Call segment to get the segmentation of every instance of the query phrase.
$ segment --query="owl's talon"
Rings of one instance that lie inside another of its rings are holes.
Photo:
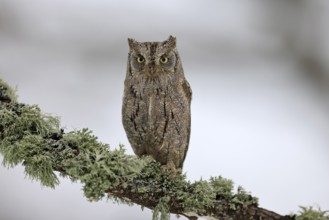
[[[171,178],[177,177],[176,176],[177,174],[181,174],[182,173],[182,169],[180,168],[176,168],[175,166],[166,164],[167,165],[162,165],[161,167],[161,171],[164,172],[169,172]]]

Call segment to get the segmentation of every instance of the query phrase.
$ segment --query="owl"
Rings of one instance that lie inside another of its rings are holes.
[[[139,42],[133,39],[128,39],[129,48],[127,70],[126,77],[124,83],[124,92],[122,110],[122,122],[129,141],[136,155],[140,157],[148,155],[161,164],[161,168],[168,170],[174,175],[182,170],[183,165],[188,149],[191,126],[191,112],[190,108],[191,104],[192,92],[189,84],[185,77],[181,62],[176,45],[176,38],[171,35],[168,39],[162,42]]]

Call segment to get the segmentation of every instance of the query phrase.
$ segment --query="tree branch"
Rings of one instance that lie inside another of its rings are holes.
[[[25,171],[28,176],[41,181],[42,186],[55,187],[59,182],[54,171],[58,171],[61,176],[68,177],[73,181],[80,181],[83,185],[84,194],[89,200],[96,201],[106,196],[116,202],[128,204],[134,203],[153,210],[153,219],[159,219],[164,220],[169,219],[169,213],[181,215],[194,220],[201,216],[205,216],[209,219],[232,219],[239,220],[252,219],[283,220],[294,219],[294,217],[281,215],[271,211],[258,207],[258,199],[252,196],[241,187],[234,192],[233,181],[220,177],[213,177],[207,181],[202,180],[193,182],[187,181],[184,175],[178,175],[174,178],[170,177],[170,173],[162,172],[158,163],[147,157],[139,159],[134,156],[126,155],[123,145],[117,149],[109,150],[109,146],[98,141],[96,137],[87,129],[65,132],[61,129],[58,118],[42,113],[38,106],[17,103],[15,91],[0,79],[0,153],[4,156],[3,165],[14,166],[22,163],[25,167]]]

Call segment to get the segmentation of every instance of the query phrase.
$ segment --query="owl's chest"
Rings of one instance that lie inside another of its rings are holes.
[[[160,89],[155,89],[157,90],[151,90],[146,92],[142,98],[136,103],[140,108],[140,115],[144,120],[144,122],[148,124],[150,126],[157,123],[161,123],[164,119],[165,120],[170,111],[170,109],[172,105],[172,100],[169,95],[168,92]]]
[[[180,94],[178,86],[172,86],[173,84],[160,85],[144,84],[134,84],[129,87],[126,87],[127,89],[124,96],[123,113],[124,122],[127,127],[132,127],[134,131],[151,134],[154,132],[158,132],[165,131],[168,126],[173,122],[173,117],[179,117],[185,111],[181,111],[180,108],[183,98]]]

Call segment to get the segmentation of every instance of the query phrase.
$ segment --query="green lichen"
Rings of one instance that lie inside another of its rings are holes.
[[[153,211],[152,220],[169,220],[170,218],[169,208],[168,204],[170,200],[170,198],[169,196],[165,196],[159,199],[157,206],[156,206]]]
[[[22,163],[25,167],[26,174],[33,179],[40,180],[42,185],[53,187],[59,182],[53,171],[58,170],[62,176],[68,177],[73,181],[80,181],[84,185],[83,190],[86,197],[91,201],[96,201],[101,199],[109,192],[118,188],[127,188],[141,198],[149,198],[153,196],[158,205],[154,207],[153,219],[169,220],[169,204],[174,201],[170,198],[176,198],[175,202],[179,202],[185,211],[194,211],[205,212],[207,208],[218,206],[219,201],[228,201],[234,196],[232,192],[233,182],[221,177],[213,178],[209,181],[202,180],[192,183],[186,181],[185,176],[179,175],[175,178],[171,178],[169,173],[162,173],[159,164],[148,158],[138,159],[134,156],[126,155],[123,146],[110,151],[109,146],[98,141],[97,137],[87,129],[78,130],[65,133],[60,128],[58,118],[42,113],[38,106],[34,105],[17,104],[11,101],[11,105],[1,102],[0,113],[0,128],[1,133],[0,150],[4,157],[3,161],[4,165],[13,166]],[[118,202],[129,203],[129,199],[121,198],[108,194],[109,198]],[[15,95],[6,84],[2,83],[2,91],[10,91],[10,100],[14,100]],[[240,203],[244,199],[236,201]]]
[[[300,210],[298,215],[296,219],[297,220],[329,220],[329,214],[328,216],[329,211],[322,211],[319,207],[315,208],[311,206],[306,207],[302,206],[300,206]]]
[[[49,152],[44,150],[49,146],[43,137],[59,130],[59,122],[58,118],[43,114],[38,107],[34,105],[30,106],[16,103],[10,105],[1,103],[0,108],[0,151],[3,155],[3,165],[11,167],[23,162],[26,174],[33,179],[40,180],[43,185],[53,187],[59,182],[53,171],[51,160],[52,156]]]
[[[18,97],[16,93],[16,90],[12,88],[5,82],[1,79],[0,80],[0,97],[2,97],[3,101],[8,101],[17,102],[17,99]]]
[[[59,166],[63,169],[62,175],[67,176],[74,181],[78,180],[85,184],[83,188],[85,196],[91,201],[95,201],[99,200],[105,196],[106,191],[112,188],[132,180],[140,171],[143,165],[143,161],[139,160],[132,156],[126,155],[123,146],[122,146],[109,152],[109,146],[98,141],[96,136],[93,135],[92,132],[87,129],[83,129],[80,131],[75,131],[64,134],[61,143],[62,146],[66,146],[66,150],[62,150],[65,159],[62,160]]]
[[[240,187],[234,193],[234,185],[232,181],[221,177],[212,177],[209,181],[203,180],[192,182],[188,181],[184,175],[177,175],[174,179],[169,173],[161,171],[160,164],[147,157],[141,158],[125,154],[124,146],[110,150],[108,145],[100,142],[90,130],[86,129],[71,131],[66,133],[60,127],[59,118],[43,113],[38,106],[16,103],[17,99],[14,91],[0,79],[0,152],[3,156],[3,164],[10,167],[20,164],[24,164],[26,175],[33,179],[39,180],[43,186],[54,187],[59,183],[54,171],[59,171],[60,175],[69,178],[73,181],[80,181],[83,185],[84,194],[89,201],[96,201],[106,197],[115,202],[129,204],[133,202],[153,208],[153,220],[168,220],[170,211],[177,213],[186,213],[191,211],[201,214],[213,214],[219,211],[225,213],[228,209],[235,211],[248,206],[257,206],[257,199]],[[150,201],[157,205],[153,206],[144,201]],[[177,207],[171,211],[170,207]]]

